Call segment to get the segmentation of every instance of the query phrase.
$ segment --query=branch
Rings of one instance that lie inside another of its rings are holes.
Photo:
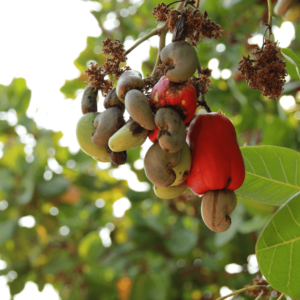
[[[160,54],[162,50],[165,46],[167,30],[166,29],[162,29],[160,33],[159,40],[159,45],[157,59],[154,68],[152,72],[152,76],[156,73],[157,69],[161,62]]]
[[[160,33],[163,29],[167,29],[168,25],[166,24],[165,23],[162,27],[158,28],[157,28],[153,30],[148,34],[135,43],[133,46],[128,49],[125,53],[126,56],[139,45],[150,38],[151,37],[155,35],[159,35]],[[176,10],[180,10],[183,7],[184,3],[182,2],[180,2],[176,8]]]
[[[271,288],[271,285],[265,286],[267,285],[253,285],[255,286],[246,287],[236,291],[232,293],[222,297],[221,297],[216,300],[223,300],[227,298],[235,295],[249,290],[258,289],[267,289],[267,290]]]
[[[277,300],[282,300],[285,295],[286,294],[282,293]]]

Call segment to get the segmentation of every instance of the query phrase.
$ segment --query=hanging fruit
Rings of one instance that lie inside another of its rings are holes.
[[[187,179],[188,185],[193,192],[200,195],[208,191],[227,189],[233,191],[239,188],[243,183],[245,176],[245,168],[243,158],[238,144],[235,130],[231,121],[226,117],[220,113],[207,113],[196,116],[191,123],[187,136],[187,140],[192,152],[192,167]]]

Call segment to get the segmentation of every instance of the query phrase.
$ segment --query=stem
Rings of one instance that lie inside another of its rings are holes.
[[[147,40],[151,37],[155,35],[158,35],[162,29],[166,28],[166,25],[162,26],[164,27],[158,28],[157,28],[153,30],[142,38],[136,42],[133,46],[128,49],[125,53],[126,56],[133,50],[142,43]]]
[[[255,300],[259,300],[262,296],[264,293],[264,291],[262,291],[255,299]]]
[[[286,294],[282,293],[277,300],[282,300],[285,295]]]
[[[196,8],[199,8],[200,0],[197,0],[196,3],[195,7],[196,5]]]
[[[272,5],[271,0],[267,0],[268,2],[268,22],[269,28],[268,37],[270,40],[270,36],[272,35]]]
[[[160,54],[162,50],[165,46],[167,30],[166,29],[162,29],[160,33],[159,40],[159,45],[157,59],[154,68],[152,72],[152,76],[156,73],[157,69],[161,62]]]
[[[158,28],[157,28],[153,30],[148,34],[135,43],[133,46],[128,49],[125,53],[126,56],[133,50],[142,43],[147,40],[151,37],[155,35],[159,35],[163,29],[167,29],[167,24],[164,24],[162,27]],[[176,8],[176,10],[180,10],[183,6],[183,2],[184,1],[180,2]]]
[[[265,286],[267,285],[253,285],[255,286],[246,287],[236,291],[232,293],[222,297],[221,297],[216,300],[223,300],[227,298],[235,295],[249,290],[258,289],[270,289],[271,287],[271,285]]]
[[[212,111],[208,105],[205,99],[204,95],[201,94],[200,99],[202,100],[198,101],[200,100],[197,101],[200,105],[204,107],[208,113],[212,112]]]

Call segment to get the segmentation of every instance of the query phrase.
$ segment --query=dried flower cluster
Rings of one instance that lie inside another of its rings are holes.
[[[91,63],[91,67],[85,71],[88,76],[88,86],[92,87],[96,90],[101,90],[103,97],[113,88],[113,83],[109,79],[105,79],[106,76],[114,76],[114,79],[118,79],[123,72],[131,68],[127,66],[122,69],[120,67],[120,63],[126,61],[127,59],[125,51],[124,46],[119,40],[113,40],[109,37],[104,41],[102,43],[103,48],[102,51],[103,55],[106,57],[106,61],[103,66],[99,66],[96,64]]]
[[[264,288],[258,288],[254,289],[251,289],[246,291],[247,294],[254,297],[258,297],[262,292],[265,297],[265,299],[269,299],[270,297],[270,295],[268,289]],[[265,286],[267,287],[269,284],[265,279],[256,277],[258,278],[256,278],[253,279],[253,284],[246,285],[245,287],[256,286],[256,285]],[[273,291],[274,296],[276,296],[278,297],[281,293],[276,290]]]
[[[286,63],[279,57],[280,51],[279,47],[277,46],[277,42],[274,42],[268,39],[265,39],[262,49],[258,48],[258,47],[252,51],[253,60],[251,59],[249,54],[246,58],[244,55],[239,63],[239,70],[241,74],[246,80],[251,89],[257,89],[262,91],[264,96],[268,97],[270,99],[278,99],[278,98],[283,90],[283,86],[285,82],[285,77],[287,74],[286,68]]]
[[[202,69],[202,73],[198,74],[200,75],[200,78],[193,77],[192,79],[192,83],[196,90],[197,94],[197,99],[201,93],[201,95],[202,95],[206,94],[211,83],[211,80],[208,78],[211,76],[211,72],[212,70],[206,67],[205,67],[203,68]]]
[[[191,41],[193,46],[194,46],[201,41],[200,36],[209,39],[213,38],[217,39],[221,38],[221,33],[223,30],[221,26],[211,21],[211,19],[207,18],[208,15],[205,11],[204,15],[200,10],[189,7],[190,8],[185,8],[180,12],[168,7],[163,3],[155,7],[152,13],[155,17],[158,22],[165,22],[170,32],[174,32],[176,22],[180,14],[186,14],[187,18],[187,36]]]
[[[144,78],[145,86],[143,89],[143,91],[147,97],[148,96],[150,99],[151,90],[155,84],[159,81],[162,76],[164,76],[166,65],[162,63],[157,68],[155,73],[154,74],[150,76],[147,74],[148,75]]]
[[[198,9],[195,10],[191,8],[187,8],[189,9],[186,9],[188,28],[187,29],[187,37],[192,41],[192,45],[194,46],[201,41],[200,37],[212,39],[210,38],[219,39],[221,38],[221,33],[223,30],[220,25],[214,22],[209,18],[207,18],[208,15],[206,11],[203,15]]]

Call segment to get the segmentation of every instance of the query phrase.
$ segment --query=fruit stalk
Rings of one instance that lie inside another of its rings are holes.
[[[159,44],[158,53],[157,57],[156,62],[151,75],[153,76],[156,72],[157,71],[157,67],[161,64],[161,60],[160,55],[161,51],[165,46],[167,30],[166,28],[162,28],[160,31],[159,36]]]
[[[272,33],[272,5],[271,0],[267,0],[268,2],[268,23],[269,29],[268,36],[269,40]]]

